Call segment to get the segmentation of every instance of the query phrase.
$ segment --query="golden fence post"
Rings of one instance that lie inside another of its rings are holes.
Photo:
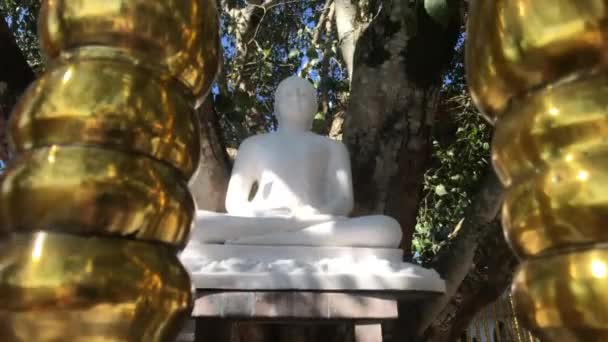
[[[487,341],[492,341],[492,338],[491,331],[488,325],[488,322],[491,318],[488,305],[481,312],[478,316],[478,317],[482,316],[483,327],[485,339]]]
[[[469,14],[466,55],[467,77],[473,99],[486,117],[496,125],[491,157],[496,171],[507,190],[502,215],[505,233],[511,246],[522,262],[515,275],[512,288],[514,306],[520,322],[543,341],[608,341],[608,230],[605,226],[608,221],[608,74],[608,0],[472,0]]]
[[[474,322],[475,326],[475,333],[477,340],[477,341],[481,341],[482,335],[481,325],[479,321],[475,320]]]
[[[39,24],[39,34],[43,51],[49,60],[46,72],[31,85],[14,109],[10,130],[10,143],[18,156],[1,177],[0,191],[0,334],[2,341],[170,341],[176,337],[192,306],[192,284],[176,254],[187,242],[196,206],[186,184],[198,166],[200,151],[200,130],[193,106],[206,95],[217,69],[219,40],[215,0],[47,0],[42,3]]]
[[[494,317],[494,330],[496,337],[496,341],[498,342],[502,342],[502,333],[503,329],[501,329],[500,323],[501,323],[497,306],[496,302],[491,304]]]
[[[509,292],[507,296],[508,303],[508,307],[510,315],[510,317],[513,323],[515,330],[516,335],[517,333],[517,342],[522,342],[522,332],[519,325],[519,322],[516,315],[515,314],[513,301],[512,296]],[[525,341],[525,337],[524,335],[524,339]]]
[[[518,342],[516,339],[516,332],[515,328],[513,324],[513,318],[509,311],[510,304],[505,302],[505,294],[503,294],[498,301],[500,310],[502,314],[504,320],[505,330],[507,331],[506,336],[509,341]]]

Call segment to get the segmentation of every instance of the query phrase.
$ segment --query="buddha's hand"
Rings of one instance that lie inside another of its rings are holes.
[[[305,205],[297,208],[293,211],[293,216],[299,218],[309,218],[315,216],[321,215],[321,213],[318,209],[313,207],[309,205]]]
[[[264,209],[259,210],[255,210],[255,216],[260,217],[289,217],[293,215],[291,209],[286,207],[280,207],[276,208]]]
[[[248,216],[257,217],[292,217],[293,214],[290,208],[284,207],[278,207],[276,208],[266,208],[258,209],[256,208],[250,209]]]

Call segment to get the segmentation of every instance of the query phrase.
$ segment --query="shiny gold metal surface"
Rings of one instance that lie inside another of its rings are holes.
[[[172,249],[162,245],[119,239],[84,237],[42,232],[30,234],[18,234],[0,241],[0,333],[2,341],[38,342],[57,341],[84,342],[139,341],[173,341],[181,328],[181,323],[189,314],[192,307],[192,292],[190,278]]]
[[[486,117],[493,121],[502,114],[511,99],[539,86],[545,85],[578,70],[601,66],[608,64],[608,0],[475,0],[470,4],[466,54],[467,63],[467,79],[473,98]]]
[[[561,341],[566,342],[585,341],[608,341],[608,245],[601,246],[595,245],[590,249],[555,255],[527,261],[520,266],[513,283],[513,297],[515,306],[520,318],[544,341]]]
[[[507,189],[502,216],[506,237],[514,250],[524,261],[516,275],[513,286],[515,308],[523,324],[530,328],[544,341],[608,341],[608,230],[605,226],[608,221],[608,122],[608,0],[473,0],[469,11],[466,56],[467,78],[474,101],[488,119],[496,125],[493,146],[492,161],[501,181]]]
[[[565,163],[574,166],[583,158],[590,155],[601,155],[608,145],[604,138],[608,133],[608,116],[606,112],[608,105],[608,73],[604,70],[595,70],[590,72],[581,73],[529,94],[514,101],[511,108],[498,123],[494,135],[492,159],[494,166],[504,185],[510,186],[520,180],[525,180],[544,171],[555,163]]]
[[[119,150],[143,154],[173,165],[188,178],[197,170],[200,145],[200,131],[197,118],[190,103],[181,95],[176,83],[156,79],[145,69],[123,62],[112,61],[108,59],[78,59],[66,64],[59,64],[50,68],[30,87],[14,109],[11,127],[12,144],[18,153],[35,148],[56,145],[97,145]]]
[[[195,208],[186,183],[174,169],[159,162],[141,155],[130,154],[108,149],[79,146],[64,147],[54,146],[24,153],[7,169],[0,187],[0,232],[22,232],[40,230],[67,232],[81,235],[86,234],[119,236],[167,243],[179,249],[187,242]]]
[[[217,70],[219,49],[218,18],[214,0],[43,0],[39,19],[39,33],[43,50],[50,59],[45,72],[28,90],[15,109],[11,125],[11,142],[18,156],[0,178],[0,341],[72,342],[131,341],[162,342],[174,340],[192,308],[192,286],[188,275],[175,254],[187,242],[196,206],[186,184],[197,168],[200,154],[200,130],[193,107],[207,94]]]
[[[214,0],[168,0],[160,1],[138,0],[47,0],[42,3],[39,26],[39,34],[43,50],[51,57],[58,57],[61,52],[80,47],[101,45],[107,47],[125,48],[143,54],[147,62],[158,65],[158,74],[170,74],[184,83],[198,99],[206,94],[217,71],[219,54],[218,18]]]
[[[608,74],[602,70],[578,75],[570,79],[552,85],[515,101],[511,108],[499,122],[495,131],[493,147],[493,162],[496,170],[504,184],[509,187],[505,200],[503,212],[503,221],[507,237],[515,251],[521,256],[537,255],[548,250],[579,244],[608,241],[608,231],[603,224],[608,221],[608,142],[604,139],[608,134]]]

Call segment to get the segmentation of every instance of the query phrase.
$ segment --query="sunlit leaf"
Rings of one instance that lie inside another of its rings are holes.
[[[425,9],[429,16],[444,27],[447,27],[449,23],[451,12],[448,2],[448,0],[425,0],[424,5]]]
[[[299,57],[300,53],[300,51],[299,50],[294,48],[289,51],[288,58],[295,58]]]

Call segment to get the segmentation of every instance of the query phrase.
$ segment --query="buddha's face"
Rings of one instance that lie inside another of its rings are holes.
[[[298,77],[292,76],[282,81],[279,85],[275,94],[275,109],[279,123],[279,127],[286,127],[296,129],[308,130],[312,127],[312,123],[317,110],[316,90],[309,82]]]

